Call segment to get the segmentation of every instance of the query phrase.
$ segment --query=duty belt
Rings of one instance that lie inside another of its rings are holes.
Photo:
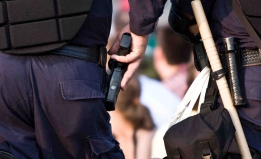
[[[241,50],[241,54],[242,64],[243,67],[248,66],[261,65],[261,49],[257,50]]]
[[[103,46],[87,47],[83,47],[70,45],[66,45],[61,48],[54,51],[52,51],[52,53],[62,55],[68,56],[81,59],[88,61],[93,62],[101,66],[106,66],[107,58],[107,51],[105,47]]]

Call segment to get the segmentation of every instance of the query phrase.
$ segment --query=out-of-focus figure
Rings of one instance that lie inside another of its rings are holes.
[[[121,147],[125,155],[126,159],[149,159],[151,152],[151,143],[154,132],[155,125],[154,124],[148,108],[140,103],[140,94],[141,90],[139,81],[136,75],[130,82],[124,91],[120,91],[116,105],[116,110],[109,113],[111,116],[112,132],[117,141],[121,142]]]
[[[168,25],[158,27],[156,31],[156,33],[157,45],[154,51],[154,62],[155,68],[161,79],[164,85],[165,85],[181,98],[183,98],[184,95],[188,88],[187,82],[188,74],[188,67],[191,56],[192,50],[192,45],[186,42],[174,33]]]
[[[163,14],[160,18],[158,27],[156,31],[156,46],[154,50],[153,58],[154,62],[154,66],[156,70],[163,85],[171,91],[175,95],[182,99],[191,83],[192,78],[194,78],[194,70],[191,65],[192,49],[192,44],[187,43],[172,31],[168,24],[167,19],[168,14]],[[165,157],[166,153],[164,144],[163,137],[165,133],[168,129],[170,120],[156,129],[152,142],[152,149],[151,158],[156,159]],[[179,103],[168,100],[167,102],[173,102],[172,109],[167,115],[170,119],[175,110]],[[166,3],[165,8],[170,7],[170,3]],[[190,72],[193,72],[193,75],[190,75]]]

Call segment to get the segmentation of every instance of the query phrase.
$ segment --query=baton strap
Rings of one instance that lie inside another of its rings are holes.
[[[70,45],[66,45],[61,48],[54,51],[52,51],[52,53],[61,55],[68,56],[81,59],[92,62],[101,66],[106,66],[107,58],[107,51],[105,47],[103,46],[87,47],[83,47]]]
[[[259,48],[260,50],[261,48],[261,42],[260,38],[257,34],[253,27],[251,25],[243,12],[236,2],[235,0],[232,0],[232,6],[233,10],[236,14],[238,18],[241,22],[250,36],[251,38],[256,44]]]

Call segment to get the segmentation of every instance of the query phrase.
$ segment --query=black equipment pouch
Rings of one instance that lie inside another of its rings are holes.
[[[175,5],[172,5],[170,11],[168,19],[170,27],[171,27],[174,32],[187,42],[196,43],[200,40],[199,39],[197,36],[190,33],[189,28],[192,25],[196,24],[196,23],[195,19],[190,20],[188,16],[183,13],[176,8]]]
[[[235,129],[231,119],[228,112],[225,108],[221,107],[213,111],[207,106],[201,106],[201,110],[199,114],[190,117],[176,124],[171,126],[164,135],[164,139],[165,147],[167,155],[167,159],[230,159],[234,159],[234,157],[240,157],[239,149],[234,137]],[[234,156],[231,158],[232,154]]]
[[[210,66],[206,52],[202,41],[198,41],[200,42],[194,44],[193,46],[194,62],[195,66],[198,71],[202,71],[206,66],[210,68]]]
[[[108,112],[109,111],[115,110],[115,104],[117,100],[118,94],[120,90],[120,86],[122,79],[123,76],[126,71],[128,64],[129,63],[122,63],[112,59],[110,59],[108,64],[111,71],[112,72],[108,75],[104,90],[105,94],[105,106]],[[122,56],[126,56],[129,52],[129,51],[131,44],[131,35],[128,33],[124,33],[121,38],[120,45],[120,47],[118,51],[118,55]]]
[[[79,30],[83,24],[88,14],[92,4],[92,0],[23,0],[6,0],[0,2],[0,48],[4,53],[21,54],[31,54],[44,52],[53,50],[59,48],[64,45],[68,43],[76,34]]]
[[[227,37],[229,38],[224,38],[224,43],[226,50],[226,57],[228,72],[228,79],[231,92],[232,96],[233,104],[236,106],[241,105],[245,105],[246,103],[245,97],[244,84],[243,79],[244,81],[243,74],[243,70],[240,57],[240,53],[237,49],[235,42],[235,39],[232,37]]]

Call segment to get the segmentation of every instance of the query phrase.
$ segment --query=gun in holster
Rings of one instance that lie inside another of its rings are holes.
[[[104,91],[105,91],[105,106],[108,112],[109,111],[115,110],[115,104],[117,100],[118,94],[120,90],[120,86],[122,79],[123,76],[126,71],[128,64],[129,63],[125,63],[119,62],[113,59],[110,59],[108,65],[111,72],[107,77],[107,78]],[[124,33],[121,38],[120,45],[117,55],[124,56],[125,56],[129,53],[129,49],[131,45],[131,35],[128,33]]]
[[[227,76],[229,83],[231,93],[232,97],[233,103],[235,106],[241,105],[245,105],[246,104],[245,95],[244,85],[243,76],[243,70],[240,57],[240,51],[237,46],[235,40],[235,38],[231,37],[227,37],[229,38],[224,38],[223,40],[225,47],[226,63],[228,70],[228,76]]]

